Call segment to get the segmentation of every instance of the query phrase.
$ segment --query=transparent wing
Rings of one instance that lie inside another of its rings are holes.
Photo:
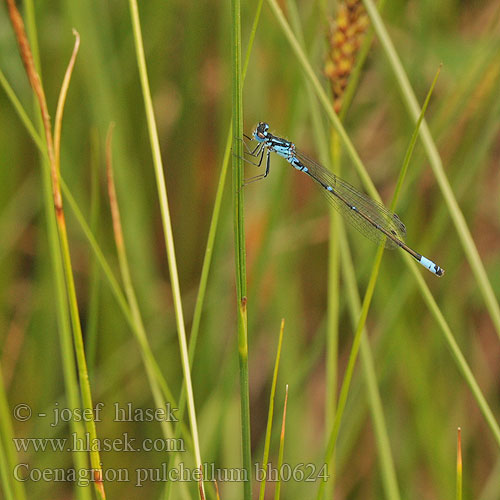
[[[404,242],[406,235],[406,227],[396,214],[391,212],[383,205],[363,194],[351,185],[334,174],[299,151],[295,151],[295,155],[308,170],[310,177],[322,186],[321,190],[335,209],[339,211],[350,224],[369,239],[378,243],[385,240],[385,247],[391,249],[397,248],[398,244],[383,233],[377,226],[385,230],[397,240]],[[332,191],[327,190],[324,186],[330,186]],[[351,206],[357,207],[355,211]]]

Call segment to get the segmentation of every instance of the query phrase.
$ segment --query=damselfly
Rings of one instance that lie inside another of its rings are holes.
[[[296,169],[308,175],[321,187],[329,202],[344,216],[347,221],[368,238],[378,243],[383,242],[386,248],[393,249],[399,247],[406,251],[423,266],[437,276],[441,276],[445,273],[442,268],[405,244],[406,228],[398,215],[389,211],[386,207],[362,193],[324,167],[309,158],[297,149],[293,143],[284,139],[270,134],[268,123],[260,122],[252,134],[258,145],[252,150],[248,149],[247,153],[257,159],[256,166],[261,166],[265,157],[265,170],[263,174],[248,179],[247,183],[266,178],[269,173],[270,167],[270,155],[273,151],[286,160]]]

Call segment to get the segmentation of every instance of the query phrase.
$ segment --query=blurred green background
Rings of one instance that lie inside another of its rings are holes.
[[[99,243],[115,274],[119,274],[105,181],[104,142],[109,122],[115,121],[113,164],[132,278],[154,354],[174,394],[180,393],[182,373],[155,181],[127,2],[64,1],[36,3],[34,11],[44,87],[52,116],[74,41],[72,27],[80,33],[81,45],[69,91],[62,129],[62,174],[87,220],[91,222]],[[284,462],[322,464],[328,432],[325,428],[325,348],[328,268],[329,210],[317,187],[282,160],[274,157],[269,179],[244,188],[248,268],[249,364],[253,462],[261,461],[271,381],[281,318],[286,322],[276,401],[270,459],[277,459],[285,383],[289,388]],[[453,498],[455,492],[457,426],[463,428],[464,498],[500,499],[500,464],[497,444],[398,251],[385,253],[367,324],[401,499]],[[389,1],[382,15],[419,101],[423,102],[439,64],[444,64],[426,116],[449,178],[497,297],[500,293],[499,155],[500,151],[500,6],[498,1]],[[163,157],[186,322],[189,331],[231,114],[230,2],[147,1],[139,5],[150,82]],[[35,413],[48,412],[65,403],[52,268],[49,256],[39,154],[3,89],[0,93],[0,356],[4,387],[11,408],[26,402]],[[407,227],[409,245],[447,269],[441,280],[420,269],[497,419],[500,412],[500,342],[421,145],[417,144],[397,210]],[[241,467],[239,396],[231,195],[228,175],[192,373],[203,460],[227,468]],[[98,437],[115,437],[127,432],[139,441],[162,436],[157,422],[119,423],[112,421],[113,402],[147,408],[154,406],[137,344],[73,214],[65,204],[72,257],[85,338],[96,332],[96,344],[87,350],[94,402],[105,402],[107,414],[98,425]],[[269,7],[264,4],[244,88],[244,124],[248,135],[259,120],[269,121],[272,132],[292,140],[313,158],[321,159],[312,123],[305,77]],[[413,127],[382,49],[374,40],[344,125],[385,202],[390,200]],[[386,498],[362,368],[358,361],[339,437],[334,474],[336,498]],[[324,67],[335,4],[300,1],[297,6],[311,63],[326,89]],[[3,2],[0,17],[0,69],[35,123],[35,104]],[[377,247],[347,227],[359,293],[363,296]],[[353,332],[342,277],[339,286],[339,385],[351,350]],[[105,468],[159,467],[166,454],[109,452],[101,454]],[[147,480],[140,489],[133,481],[106,483],[108,498],[163,498],[164,484]],[[15,437],[64,437],[70,433],[66,425],[51,426],[48,418],[32,418],[26,422],[12,421]],[[19,452],[16,459],[37,468],[72,467],[70,452]],[[72,499],[72,484],[33,480],[24,484],[29,498]],[[282,498],[316,498],[316,482],[290,481],[282,485]],[[245,49],[256,6],[251,1],[242,5],[243,40]],[[221,499],[242,498],[241,484],[219,482]],[[197,485],[174,484],[170,498],[195,498]],[[342,163],[342,178],[362,188],[347,158]],[[92,196],[92,168],[98,177],[98,197]],[[248,166],[246,178],[259,172]],[[180,459],[193,462],[189,450]]]

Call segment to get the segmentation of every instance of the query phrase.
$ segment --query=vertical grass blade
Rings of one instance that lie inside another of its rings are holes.
[[[72,409],[81,408],[81,403],[76,375],[77,371],[75,365],[68,306],[65,290],[64,273],[57,231],[57,227],[53,207],[53,200],[51,192],[51,178],[46,145],[27,115],[19,100],[2,74],[1,82],[15,109],[40,152],[40,162],[42,167],[43,199],[47,228],[47,236],[49,247],[51,263],[54,279],[56,311],[65,386],[68,407]],[[73,458],[77,470],[88,469],[88,461],[86,455],[75,451]],[[85,432],[83,425],[79,422],[70,421],[71,432],[83,440]],[[78,500],[91,500],[91,491],[87,488],[80,486],[75,490]],[[17,481],[13,484],[16,492],[15,498],[25,499],[24,483]],[[35,31],[28,23],[28,32]],[[40,119],[39,127],[43,130],[43,126]],[[32,40],[35,40],[35,36],[31,35]],[[31,12],[28,7],[27,12]]]
[[[288,383],[286,387],[284,404],[282,421],[282,425],[280,437],[280,441],[278,461],[277,467],[278,469],[278,480],[276,485],[275,496],[275,500],[279,500],[280,496],[281,486],[281,472],[283,463],[284,451],[285,426],[287,409],[288,391]]]
[[[89,373],[92,375],[95,364],[97,351],[99,313],[100,291],[101,280],[100,279],[98,263],[95,256],[91,256],[89,288],[89,303],[86,321],[86,330],[85,334],[86,344],[87,360],[89,368]],[[90,182],[90,228],[93,234],[97,236],[99,225],[100,215],[100,194],[99,189],[100,185],[99,168],[100,164],[99,157],[100,149],[97,129],[93,128],[91,135]]]
[[[325,462],[329,463],[333,454],[347,398],[356,360],[362,337],[366,320],[371,303],[377,279],[384,250],[384,246],[380,245],[377,252],[362,306],[354,337],[353,344],[341,389],[338,403],[338,407],[327,449]],[[423,118],[439,75],[439,69],[428,93],[405,156],[391,204],[391,209],[394,210],[408,167],[417,139],[419,127],[422,122]],[[387,492],[391,498],[399,498],[399,493],[395,476],[391,473],[387,476]],[[386,460],[390,460],[389,469],[393,470],[392,460],[388,446],[388,441],[382,436],[380,443],[384,445],[383,451]],[[325,484],[321,482],[318,493],[318,499],[322,497]],[[382,410],[378,400],[374,399],[375,409]],[[375,414],[379,419],[383,417],[380,411]],[[366,357],[365,364],[370,362],[370,358]],[[386,426],[378,427],[381,431]]]
[[[135,0],[129,0],[130,9],[137,60],[144,102],[150,142],[153,157],[153,161],[161,213],[172,290],[183,374],[186,385],[188,410],[195,455],[196,467],[202,466],[197,424],[187,345],[179,282],[171,222],[165,181],[157,130],[148,78],[142,38],[141,28],[137,3]]]
[[[12,470],[7,461],[6,454],[4,450],[3,442],[0,442],[0,478],[2,486],[1,491],[3,491],[5,496],[5,500],[15,500],[13,492],[13,485],[16,481],[10,471]]]
[[[6,500],[26,500],[26,495],[23,483],[15,479],[13,472],[15,466],[17,462],[13,443],[14,433],[7,397],[5,393],[5,388],[2,369],[0,364],[0,476],[2,487]]]
[[[66,71],[58,102],[55,129],[53,134],[44,90],[39,76],[36,70],[33,56],[21,16],[13,0],[7,0],[9,14],[19,47],[22,60],[33,91],[37,99],[42,117],[47,152],[49,160],[53,200],[63,267],[73,335],[75,353],[78,367],[80,387],[83,409],[91,414],[92,406],[92,400],[85,355],[75,287],[72,268],[67,232],[60,187],[59,164],[60,166],[59,149],[62,118],[65,100],[78,48],[78,35],[70,62]],[[93,472],[93,481],[97,496],[102,499],[106,498],[103,481],[100,454],[98,450],[92,449],[90,453],[90,459]],[[85,423],[91,442],[96,442],[97,438],[95,423],[91,416]]]
[[[158,367],[149,343],[133,285],[123,235],[119,206],[115,187],[112,160],[111,143],[113,124],[109,128],[106,144],[106,165],[108,192],[113,224],[113,230],[119,261],[120,269],[133,321],[135,326],[134,331],[141,350],[141,354],[147,377],[152,393],[155,406],[158,410],[164,409],[166,403],[176,404],[173,400],[169,398],[170,391]],[[174,434],[172,424],[164,419],[160,423],[165,440],[171,438]],[[170,462],[170,453],[166,454],[166,464]],[[203,482],[199,481],[200,488],[203,494]],[[179,434],[183,427],[179,422]],[[181,482],[181,487],[185,488],[185,484]],[[161,385],[165,387],[163,391]]]
[[[189,340],[189,362],[191,367],[193,362],[197,343],[206,290],[212,261],[213,249],[218,227],[221,205],[232,148],[233,138],[233,120],[231,119],[227,137],[217,189],[214,204],[203,261],[198,291],[193,316]],[[259,20],[263,4],[263,0],[259,0],[251,30],[249,42],[247,47],[241,80],[243,86],[243,84],[247,70]],[[184,413],[185,398],[184,383],[182,384],[179,399],[179,415],[181,420]]]
[[[266,478],[272,427],[272,424],[274,412],[274,402],[279,365],[285,321],[282,318],[279,337],[272,382],[269,401],[268,417],[267,421],[263,455],[262,464],[263,476],[260,487],[259,500],[264,500],[267,476]]]
[[[461,428],[458,428],[457,433],[457,462],[456,467],[457,465],[456,488],[456,500],[462,500],[462,458],[461,435]]]
[[[111,145],[111,140],[112,128],[110,127],[106,143],[106,163],[108,192],[113,224],[113,229],[118,256],[120,269],[130,309],[135,325],[135,329],[138,341],[141,347],[141,352],[149,383],[153,393],[153,397],[157,408],[162,408],[165,402],[162,397],[153,367],[155,364],[153,360],[153,355],[150,349],[134,289],[132,284],[132,280],[125,247],[121,222],[120,212],[116,194],[112,164]],[[160,422],[165,439],[172,436],[172,430],[170,422],[163,420]]]
[[[233,141],[232,178],[235,255],[237,306],[238,351],[239,359],[241,423],[243,466],[247,478],[243,486],[245,500],[251,500],[252,492],[250,426],[249,386],[248,363],[248,344],[246,284],[246,258],[244,224],[243,181],[243,167],[242,163],[243,151],[242,143],[243,133],[241,46],[241,23],[240,0],[231,0],[231,44],[232,76],[232,107]]]

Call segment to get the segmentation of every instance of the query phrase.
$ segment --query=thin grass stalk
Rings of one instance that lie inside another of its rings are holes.
[[[40,141],[34,141],[40,148],[40,161],[42,168],[43,199],[51,264],[53,274],[56,302],[56,314],[59,336],[64,384],[67,401],[67,405],[71,410],[80,409],[82,405],[77,377],[71,327],[63,265],[59,241],[58,231],[53,202],[51,176],[51,168],[48,160],[47,147],[40,135],[36,131],[34,125],[27,127],[29,133],[34,132]],[[76,470],[88,470],[88,458],[86,453],[75,451],[72,454]],[[82,422],[76,422],[72,419],[69,423],[71,431],[79,439],[85,439],[85,429]],[[76,499],[81,500],[90,500],[92,496],[90,489],[81,485],[76,485]],[[34,23],[35,19],[28,16],[28,27],[32,40],[36,43]],[[43,124],[39,109],[37,115],[39,129],[43,132]],[[27,119],[26,125],[31,124],[23,108],[20,104],[18,110],[25,115]],[[31,12],[33,8],[27,8],[27,13]],[[36,60],[36,64],[38,67],[40,61]],[[13,91],[12,96],[17,99]],[[35,107],[37,102],[34,97]],[[28,0],[27,5],[32,3]],[[37,52],[35,47],[35,58]]]
[[[461,243],[475,277],[498,336],[500,339],[500,307],[473,239],[464,216],[457,202],[449,182],[446,176],[440,156],[436,146],[425,120],[420,129],[420,136],[431,166],[457,231]],[[374,3],[370,0],[363,0],[374,29],[393,72],[408,111],[413,120],[417,121],[420,112],[419,105],[402,64]]]
[[[250,426],[249,380],[248,367],[248,334],[247,311],[246,256],[244,226],[243,178],[243,145],[242,140],[243,132],[242,84],[241,51],[241,11],[240,0],[231,0],[231,35],[232,97],[233,149],[232,168],[233,214],[234,225],[237,315],[238,346],[240,391],[242,451],[243,457],[243,467],[246,475],[243,487],[244,496],[245,500],[251,500],[252,490]]]
[[[212,260],[214,243],[217,232],[224,189],[226,182],[227,173],[233,140],[233,122],[231,117],[221,168],[207,240],[202,267],[199,286],[195,304],[191,329],[189,339],[188,354],[190,366],[192,366],[196,349],[205,297]],[[248,44],[246,51],[241,81],[244,82],[248,67],[252,48],[264,0],[259,0],[257,6]],[[182,422],[182,418],[184,414],[185,402],[185,386],[183,381],[179,397],[179,421]],[[166,491],[165,498],[169,499],[170,483],[166,484]]]
[[[288,393],[288,383],[285,390],[285,396],[283,412],[281,433],[280,436],[280,442],[278,460],[278,471],[281,471],[283,463],[284,453],[285,424],[286,420],[287,407]],[[275,496],[275,500],[279,500],[280,496],[281,488],[281,474],[278,474],[278,480],[276,485]]]
[[[135,335],[139,345],[143,351],[142,353],[154,370],[156,379],[166,400],[174,407],[178,407],[176,400],[164,377],[148,343],[147,338],[137,327],[137,323],[134,319],[126,298],[123,294],[119,285],[97,242],[83,216],[75,200],[66,184],[62,181],[62,186],[64,195],[78,222],[109,284],[111,290],[124,316],[132,331]],[[189,430],[183,422],[179,422],[183,437],[187,444],[188,448],[192,449],[193,445]],[[145,339],[145,343],[139,339]]]
[[[335,297],[338,293],[340,256],[342,255],[342,268],[346,259],[350,260],[350,256],[343,222],[338,212],[330,209],[330,231],[328,263],[328,294],[327,331],[332,332],[335,319],[336,307],[338,310],[338,301]],[[361,71],[368,56],[374,35],[371,29],[364,37],[344,93],[340,110],[338,116],[342,123],[354,97],[361,75]],[[376,384],[367,383],[370,404],[372,412],[376,419],[375,428],[378,443],[387,442],[387,430],[383,418],[378,418],[377,403],[381,399]],[[332,338],[327,344],[327,366],[330,370],[331,385],[337,382],[338,352],[338,339]],[[341,175],[341,147],[339,136],[333,126],[331,133],[331,162],[334,174]],[[397,491],[397,486],[392,458],[389,448],[389,454],[384,454],[388,460],[382,460],[382,474],[388,484],[395,484],[396,488],[386,487],[386,491]],[[364,372],[366,379],[370,381],[376,377],[369,361],[372,357],[369,344],[363,337],[360,350],[364,353]],[[336,409],[336,385],[328,404],[325,424],[325,428],[333,428]],[[327,496],[333,496],[335,472],[335,455],[333,454],[328,466],[333,479],[325,485]],[[359,317],[361,307],[357,287],[353,286],[357,300],[357,304],[351,299],[351,309],[356,308],[356,318]],[[350,266],[352,272],[348,277],[350,282],[355,282],[353,265]],[[379,0],[379,8],[383,7],[385,0]],[[340,251],[340,246],[344,246],[344,252]],[[392,494],[389,498],[398,498]]]
[[[2,368],[0,363],[0,476],[2,486],[6,499],[26,500],[26,495],[23,483],[15,478],[13,472],[17,463],[16,454],[14,447],[14,431],[11,418],[12,412],[10,411],[4,383]]]
[[[86,332],[85,336],[86,342],[87,361],[91,377],[94,370],[97,350],[98,334],[98,324],[100,289],[100,283],[99,266],[94,255],[92,255],[90,265],[89,294],[89,303],[86,321]],[[97,235],[99,226],[100,212],[100,194],[99,190],[100,184],[99,172],[100,158],[100,152],[98,132],[95,127],[91,133],[90,183],[90,228],[93,234]]]
[[[338,213],[333,207],[329,207],[329,229],[327,283],[326,342],[325,407],[325,429],[332,428],[336,410],[338,359],[339,289],[339,247],[337,226],[340,218]],[[321,160],[327,162],[329,157],[332,165],[340,165],[328,153],[327,139],[321,121],[319,106],[310,81],[305,80],[310,106],[310,113]],[[299,13],[296,2],[289,0],[287,6],[291,24],[301,46],[305,51],[305,43]],[[331,461],[327,464],[330,475],[334,478],[335,463],[333,455]],[[334,484],[333,478],[327,485],[329,496],[333,496]],[[332,153],[334,147],[338,145],[338,140],[332,143]],[[333,170],[338,175],[338,168]],[[338,146],[335,151],[339,153]]]
[[[456,466],[457,470],[456,481],[456,500],[462,500],[462,480],[463,476],[462,465],[462,457],[461,434],[461,428],[458,428],[457,433],[457,461]]]
[[[242,298],[246,296],[246,260],[244,226],[244,207],[242,186],[244,182],[243,171],[243,147],[241,139],[243,135],[242,85],[241,76],[241,34],[240,1],[232,0],[231,5],[232,27],[232,95],[233,153],[232,163],[233,167],[233,200],[236,253],[236,280],[238,302],[241,303]]]
[[[11,474],[12,469],[9,465],[7,459],[6,452],[4,449],[4,444],[0,440],[0,479],[2,486],[1,492],[2,490],[5,496],[5,500],[15,500],[14,494],[13,492],[15,480],[12,473]]]
[[[202,268],[200,278],[200,282],[194,310],[192,323],[189,340],[189,361],[192,366],[197,343],[205,297],[209,274],[211,266],[214,245],[218,227],[220,212],[231,152],[232,140],[232,124],[230,124],[230,129],[227,136],[225,149],[222,162],[222,166],[219,178],[209,230]],[[179,401],[181,413],[184,405],[184,387],[182,387]]]
[[[392,499],[400,498],[395,468],[393,459],[380,395],[376,381],[377,380],[372,352],[365,328],[361,336],[361,344],[360,349],[371,414],[374,423],[377,446],[381,464],[380,468],[386,497]],[[361,310],[361,303],[355,277],[355,272],[346,237],[344,223],[339,228],[339,234],[340,250],[342,258],[342,271],[352,325],[356,327]]]
[[[218,485],[217,481],[214,478],[214,485],[216,493],[216,500],[220,500],[220,496],[219,492]]]
[[[0,69],[0,84],[3,88],[17,113],[26,129],[40,151],[46,152],[46,146],[40,134],[36,130],[32,121],[31,121],[14,91],[10,85],[2,71]]]
[[[106,166],[108,193],[112,216],[113,230],[118,257],[120,270],[132,318],[135,325],[135,330],[138,334],[137,339],[141,347],[141,353],[149,382],[157,408],[161,408],[165,402],[161,394],[151,362],[153,355],[150,348],[141,314],[139,308],[133,285],[125,247],[119,208],[114,181],[111,147],[112,127],[109,128],[106,143]],[[165,437],[172,436],[172,430],[170,422],[162,421],[161,426]]]
[[[62,179],[62,187],[65,198],[82,230],[109,284],[111,291],[115,298],[126,320],[136,337],[145,357],[153,368],[158,383],[166,400],[171,403],[173,407],[178,407],[176,400],[165,379],[158,364],[155,359],[150,346],[147,344],[147,338],[138,329],[126,299],[114,275],[86,221],[68,187]],[[188,430],[184,423],[180,421],[183,437],[187,443],[189,448],[193,447],[192,441]],[[142,342],[141,338],[145,339],[146,343]]]
[[[339,240],[344,237],[343,246],[348,248],[342,221],[337,211],[331,209],[330,220],[330,231],[331,235],[329,249],[329,273],[328,282],[329,292],[327,318],[327,400],[325,428],[332,428],[334,422],[336,395],[337,345],[335,335],[338,318],[338,286]],[[373,365],[373,360],[368,342],[363,336],[361,347],[371,409],[375,424],[375,428],[382,464],[382,474],[385,488],[388,498],[398,499],[399,495],[393,461],[388,443],[387,431],[384,420]],[[372,31],[364,40],[355,67],[356,72],[351,76],[343,97],[339,118],[343,119],[354,96],[354,90],[357,86],[362,65],[367,57],[374,36]],[[336,131],[331,130],[331,159],[334,171],[339,176],[340,166],[340,145]],[[298,16],[295,10],[289,8],[290,16],[299,40],[303,44]],[[315,99],[312,95],[310,83],[306,81],[309,94],[311,98],[311,112],[315,123],[321,121],[313,116],[318,113]],[[326,494],[329,499],[333,494],[334,482],[332,478],[324,487],[328,489]],[[357,311],[353,322],[355,327],[361,306],[355,284],[353,288],[357,298]],[[334,467],[334,454],[327,466],[331,477],[335,478]],[[354,270],[351,262],[350,268],[352,273],[348,280],[354,282]],[[327,141],[319,139],[320,151],[327,146],[320,143]],[[322,138],[322,133],[315,136]]]
[[[357,171],[368,194],[377,201],[381,201],[380,196],[374,187],[362,163],[342,125],[332,110],[327,97],[312,69],[307,59],[289,26],[281,10],[275,0],[268,1],[280,25],[307,77],[313,83],[313,87],[321,104],[331,123],[338,133]],[[417,287],[441,329],[461,373],[465,377],[468,384],[498,444],[500,445],[500,429],[467,364],[464,365],[465,359],[454,339],[451,330],[440,312],[437,304],[425,281],[420,274],[416,282]],[[417,266],[413,258],[403,253],[404,262],[408,265],[414,277],[418,273]]]
[[[367,388],[371,417],[375,428],[374,433],[377,443],[377,450],[380,461],[380,469],[385,496],[385,498],[392,500],[400,500],[401,496],[399,488],[395,464],[391,448],[384,411],[379,389],[377,383],[375,364],[368,337],[365,330],[361,335],[361,344],[360,351],[362,360],[364,377]]]
[[[73,373],[76,373],[73,353],[72,348],[71,337],[64,334],[61,338],[62,360],[65,374],[66,388],[72,408],[78,408],[82,406],[78,392],[78,383]],[[76,39],[72,57],[65,75],[61,91],[59,97],[55,122],[56,126],[54,133],[55,144],[54,151],[56,162],[57,176],[60,180],[60,142],[62,118],[62,114],[71,76],[79,46],[79,38],[78,33],[74,32]],[[78,499],[91,499],[91,494],[89,489],[78,484],[76,486],[76,494]],[[75,462],[80,469],[88,467],[88,462],[84,453],[74,452],[75,458]],[[72,428],[75,429],[78,436],[84,436],[84,428],[81,422],[72,422]],[[69,320],[66,300],[64,296],[60,296],[60,304],[64,303],[64,310],[61,314],[66,316],[65,323]],[[48,206],[50,207],[50,178],[47,178],[47,187],[46,192]],[[48,215],[53,225],[54,221],[52,213]],[[59,255],[59,250],[56,245],[53,251]],[[64,279],[61,274],[60,279],[62,285]],[[61,290],[65,290],[62,286]]]
[[[200,467],[202,463],[201,458],[193,390],[189,363],[180,289],[176,262],[175,251],[164,173],[160,150],[159,142],[151,96],[144,52],[138,8],[136,0],[129,0],[134,39],[137,61],[145,107],[146,116],[151,147],[158,194],[169,269],[177,328],[183,374],[186,383],[188,410],[194,449],[196,467]]]
[[[425,119],[425,113],[429,104],[430,100],[441,71],[442,65],[440,65],[436,73],[419,115],[408,147],[406,151],[401,170],[399,175],[390,206],[390,211],[395,211],[397,203],[408,169],[422,124]]]
[[[361,341],[361,336],[368,313],[369,308],[374,291],[379,271],[384,249],[381,244],[378,248],[375,258],[371,276],[367,286],[355,334],[343,380],[337,404],[337,410],[326,450],[324,462],[329,464],[333,455],[340,428],[341,421],[345,408],[356,361]],[[325,483],[321,482],[319,487],[317,496],[318,500],[322,499]]]
[[[77,31],[73,28],[73,34],[75,37],[75,42],[72,55],[66,71],[64,77],[60,92],[56,109],[56,113],[54,121],[54,130],[53,134],[54,140],[54,157],[56,173],[56,179],[57,183],[56,185],[60,197],[60,156],[61,142],[62,120],[64,109],[70,82],[80,44],[80,37]]]
[[[327,327],[326,346],[327,392],[326,397],[325,430],[333,427],[337,406],[338,362],[338,345],[340,310],[339,296],[340,284],[340,270],[341,260],[339,234],[339,227],[342,223],[340,214],[330,206],[329,229],[328,265]],[[340,146],[337,133],[332,133],[331,156],[333,171],[338,175],[340,170]],[[327,465],[332,478],[326,485],[328,497],[333,497],[336,473],[335,455],[332,455],[331,460]]]
[[[196,349],[208,280],[212,259],[213,251],[218,225],[223,194],[228,170],[232,141],[232,123],[231,123],[226,142],[221,171],[219,178],[209,230],[202,268],[197,296],[194,310],[188,348],[188,355],[190,368],[193,364]],[[180,391],[178,400],[179,416],[179,421],[176,427],[175,438],[179,437],[180,433],[180,428],[184,415],[186,400],[185,384],[183,380]],[[169,500],[172,488],[172,483],[170,480],[165,486],[164,499]]]
[[[240,377],[241,421],[243,464],[246,476],[246,480],[243,485],[244,489],[244,496],[245,500],[250,500],[252,496],[251,453],[250,426],[249,376],[248,373],[248,332],[247,309],[247,300],[244,296],[238,306],[238,346]]]
[[[39,76],[36,70],[32,53],[25,31],[23,20],[17,9],[13,0],[7,0],[9,14],[18,43],[22,60],[32,88],[37,98],[41,112],[50,167],[53,199],[66,285],[73,335],[74,345],[78,368],[83,410],[92,414],[92,399],[84,350],[82,334],[70,255],[59,180],[59,149],[62,113],[68,86],[78,47],[78,38],[64,79],[56,112],[57,123],[56,123],[53,136],[45,95]],[[93,472],[93,481],[97,496],[104,499],[105,495],[99,450],[92,449],[90,453],[90,459]],[[91,442],[97,442],[97,435],[94,421],[92,417],[85,422]]]
[[[341,237],[345,237],[344,225],[339,213],[331,207],[330,213],[329,236],[328,271],[327,350],[327,400],[325,424],[326,429],[333,428],[336,409],[338,357],[338,304],[339,270],[341,253],[339,248],[342,244],[347,248],[347,240],[340,242]],[[348,82],[341,100],[340,110],[338,114],[340,120],[343,121],[352,101],[360,79],[361,71],[368,55],[374,34],[370,33],[363,37],[362,44],[356,57],[353,69],[348,78]],[[330,159],[333,172],[337,175],[341,176],[341,145],[337,132],[333,127],[330,132],[331,139],[330,144]],[[332,477],[325,486],[327,497],[333,497],[335,482],[335,454],[333,454],[328,464],[329,472]],[[365,370],[365,374],[368,379],[371,374]],[[359,317],[360,306],[358,306],[358,312],[356,317]],[[349,278],[354,281],[354,273]],[[370,403],[376,399],[370,397]]]
[[[200,478],[198,484],[199,490],[200,500],[206,500],[205,497],[203,486],[203,475],[202,468],[201,465],[199,469],[198,469],[200,472]]]
[[[136,336],[141,348],[141,354],[149,384],[151,388],[156,409],[162,409],[168,401],[163,395],[156,374],[154,357],[149,344],[132,281],[128,259],[125,247],[119,207],[115,188],[112,159],[111,145],[113,124],[109,127],[106,143],[106,165],[108,193],[111,210],[113,226],[113,230],[121,274],[125,289],[129,306],[135,326]],[[173,428],[170,422],[162,419],[160,423],[163,434],[166,439],[170,438],[174,435]],[[184,487],[184,497],[188,498],[185,483],[181,482]],[[167,465],[170,461],[170,452],[167,456]]]
[[[269,456],[269,452],[271,437],[272,426],[274,411],[274,403],[277,379],[281,352],[285,320],[282,318],[278,343],[272,382],[269,401],[268,416],[267,420],[265,438],[263,454],[262,465],[263,476],[261,480],[259,496],[259,500],[264,500],[267,477],[267,468]]]
[[[340,393],[337,412],[335,418],[327,449],[325,462],[329,463],[334,451],[342,417],[345,407],[356,360],[361,341],[361,339],[376,283],[384,250],[384,246],[380,245],[377,252],[369,281],[361,309],[360,317],[358,321],[351,351]],[[419,129],[439,75],[440,68],[435,77],[428,93],[405,156],[391,204],[391,210],[394,210],[408,167],[417,139]],[[399,494],[397,488],[393,483],[389,483],[392,498],[399,498]],[[318,499],[322,498],[324,483],[321,483],[318,492]]]
[[[495,438],[496,442],[500,449],[500,428],[469,366],[456,341],[450,328],[427,286],[421,287],[424,292],[423,297],[429,308],[437,320],[440,327],[444,334],[446,342],[457,365],[459,371],[469,386],[478,406]],[[410,268],[420,285],[424,285],[425,281],[418,269],[416,263],[412,261],[409,255],[407,261],[412,264]]]
[[[192,366],[198,337],[207,284],[212,260],[213,251],[218,225],[222,200],[232,146],[233,130],[232,118],[231,120],[226,140],[226,144],[223,156],[221,171],[219,178],[209,230],[200,279],[197,297],[194,310],[191,330],[189,340],[189,361]],[[254,40],[264,0],[259,0],[251,31],[249,42],[247,47],[241,80],[243,85],[247,71]],[[182,412],[185,401],[183,403],[183,393],[179,398],[179,402],[180,414]]]
[[[84,347],[75,286],[73,276],[71,259],[60,186],[60,145],[63,111],[73,69],[78,51],[80,38],[77,32],[73,30],[76,39],[71,59],[64,77],[57,105],[54,128],[53,164],[51,162],[51,171],[56,219],[58,226],[63,264],[70,308],[70,317],[72,325],[81,392],[83,410],[88,412],[93,408],[91,391]],[[90,462],[93,469],[93,475],[96,492],[99,498],[106,498],[103,481],[100,454],[98,449],[90,449]],[[97,433],[93,413],[86,426],[91,442],[97,442]],[[47,148],[50,157],[51,144]]]
[[[51,190],[50,166],[46,156],[42,154],[39,159],[42,164],[43,192],[48,236],[53,274],[56,294],[57,314],[57,320],[60,337],[61,358],[63,367],[64,381],[68,407],[73,410],[82,407],[80,392],[76,375],[77,371],[72,337],[70,316],[65,289],[65,281],[63,265],[59,244],[57,224],[53,208],[53,200]],[[76,451],[72,453],[76,470],[88,470],[88,458],[86,454]],[[80,439],[85,439],[85,429],[82,422],[70,421],[70,430]],[[76,496],[78,500],[89,500],[93,498],[90,488],[76,485]]]
[[[81,392],[82,406],[87,413],[93,408],[91,391],[85,353],[75,285],[73,276],[71,259],[60,186],[60,142],[63,110],[71,76],[79,45],[79,34],[74,30],[76,41],[71,60],[64,78],[57,106],[54,131],[54,153],[51,169],[55,211],[58,228],[69,303],[70,317],[72,325]],[[100,454],[98,449],[90,449],[90,461],[93,471],[93,475],[96,492],[99,498],[105,499],[106,497],[103,480]],[[86,422],[86,426],[91,442],[97,442],[97,433],[93,415]],[[48,144],[49,159],[51,146]]]

